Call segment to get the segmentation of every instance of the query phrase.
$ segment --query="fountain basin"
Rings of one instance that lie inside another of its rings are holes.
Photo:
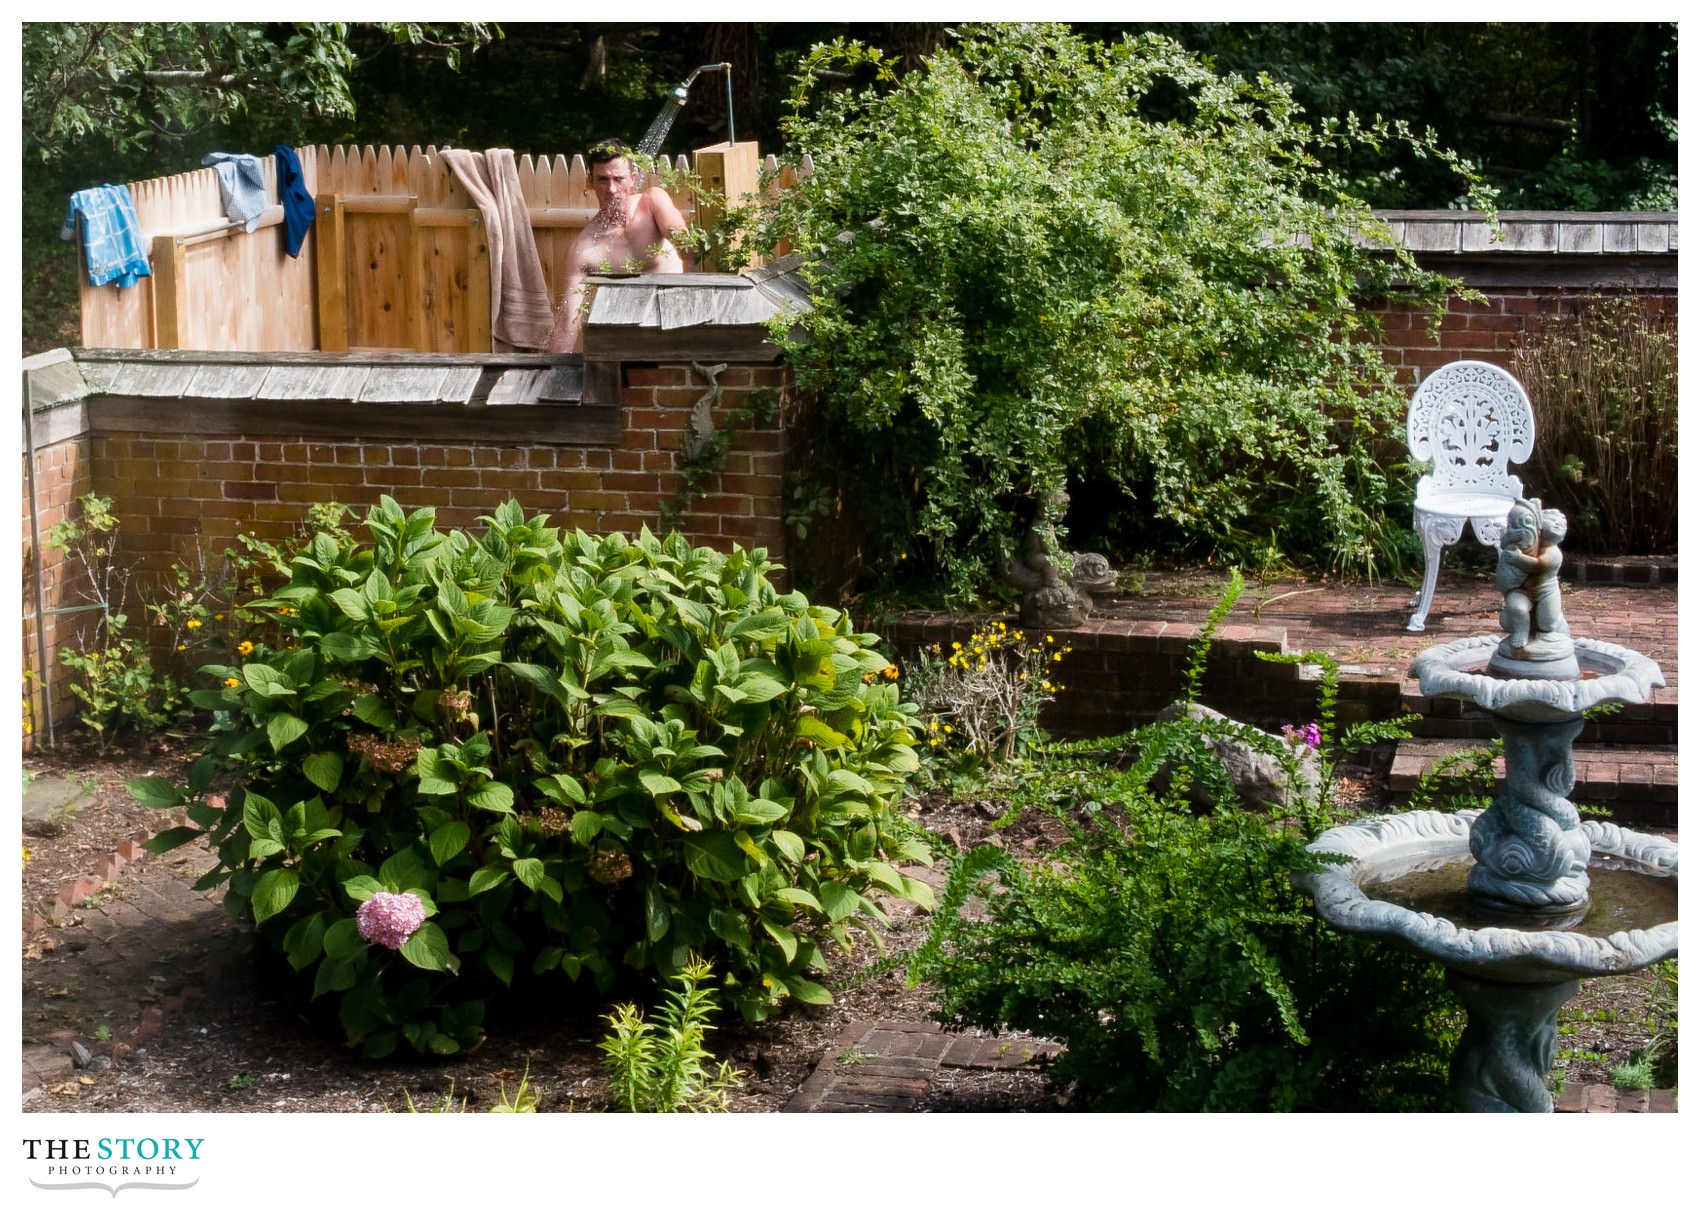
[[[1465,927],[1423,907],[1420,896],[1411,907],[1375,895],[1376,887],[1417,871],[1449,865],[1472,866],[1469,833],[1481,810],[1452,814],[1418,811],[1331,828],[1310,845],[1310,852],[1347,857],[1318,872],[1295,875],[1295,883],[1310,893],[1325,921],[1342,930],[1386,939],[1472,977],[1500,983],[1549,984],[1589,977],[1634,972],[1677,954],[1677,924],[1674,917],[1674,888],[1678,870],[1676,845],[1661,837],[1625,830],[1613,824],[1591,820],[1581,823],[1591,845],[1590,870],[1625,870],[1643,881],[1671,881],[1671,920],[1612,930],[1615,907],[1603,907],[1606,935],[1564,928],[1530,915],[1514,926]]]
[[[1425,694],[1465,699],[1500,717],[1533,724],[1575,719],[1590,708],[1610,703],[1646,703],[1654,689],[1666,686],[1658,665],[1640,652],[1605,642],[1579,637],[1572,642],[1581,677],[1508,677],[1487,670],[1503,638],[1486,634],[1424,648],[1410,667]]]

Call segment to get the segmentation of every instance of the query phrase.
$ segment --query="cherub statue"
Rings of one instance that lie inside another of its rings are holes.
[[[1542,509],[1539,499],[1518,499],[1512,506],[1501,539],[1495,580],[1506,599],[1499,620],[1507,635],[1501,651],[1511,657],[1522,657],[1545,636],[1569,637],[1569,627],[1563,615],[1557,574],[1563,557],[1558,545],[1566,535],[1567,521],[1557,509]]]
[[[1092,608],[1091,593],[1107,591],[1114,587],[1115,573],[1106,558],[1096,553],[1063,553],[1056,533],[1069,503],[1068,493],[1059,490],[1048,495],[1038,506],[1035,519],[1024,538],[1022,550],[1015,562],[1002,564],[1000,571],[1005,580],[1024,591],[1021,602],[1022,622],[1029,627],[1059,628],[1076,626],[1086,619]]]

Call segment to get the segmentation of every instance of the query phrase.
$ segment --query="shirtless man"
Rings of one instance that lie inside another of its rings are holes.
[[[681,273],[685,266],[675,242],[686,232],[686,223],[667,192],[657,186],[636,193],[636,173],[623,143],[610,139],[593,147],[589,154],[590,174],[600,209],[569,247],[565,288],[556,313],[547,348],[549,352],[574,352],[580,349],[583,322],[589,299],[588,277],[593,274],[637,270],[664,273]]]

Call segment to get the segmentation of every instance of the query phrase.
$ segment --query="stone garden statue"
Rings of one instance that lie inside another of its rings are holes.
[[[1000,571],[1005,580],[1022,590],[1021,623],[1030,628],[1063,628],[1077,626],[1089,616],[1092,608],[1091,593],[1106,591],[1114,586],[1115,572],[1105,557],[1096,553],[1064,554],[1060,548],[1055,530],[1067,509],[1069,497],[1060,490],[1048,496],[1041,504],[1036,518],[1024,537],[1021,553],[1014,563],[1004,565]]]

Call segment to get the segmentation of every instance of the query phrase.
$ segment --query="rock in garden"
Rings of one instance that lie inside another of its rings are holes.
[[[1210,749],[1225,770],[1240,800],[1249,806],[1264,808],[1284,808],[1291,803],[1295,793],[1289,788],[1286,766],[1282,759],[1254,748],[1250,743],[1228,736],[1215,736],[1210,739]],[[1249,731],[1269,738],[1272,747],[1279,750],[1290,746],[1286,741],[1230,719],[1218,712],[1202,705],[1176,701],[1160,713],[1161,720],[1177,720],[1183,713],[1204,724],[1238,732]],[[1296,768],[1299,797],[1314,797],[1319,789],[1320,779],[1316,751],[1304,748]],[[1189,801],[1202,808],[1212,807],[1209,790],[1195,778],[1188,791]],[[1161,792],[1169,787],[1170,773],[1166,765],[1152,781]]]

